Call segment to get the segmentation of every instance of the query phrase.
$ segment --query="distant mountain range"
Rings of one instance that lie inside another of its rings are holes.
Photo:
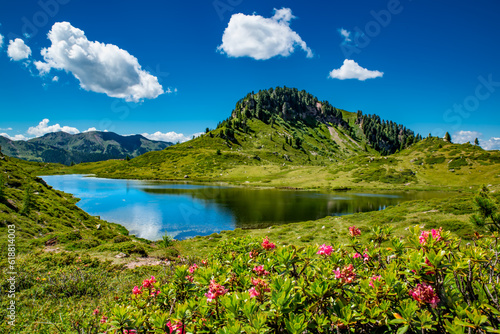
[[[30,161],[57,163],[68,165],[75,163],[101,161],[111,159],[125,159],[127,156],[133,158],[148,152],[162,150],[174,143],[150,140],[141,135],[122,136],[112,132],[105,132],[93,131],[78,134],[70,134],[63,132],[50,133],[43,136],[25,141],[14,141],[4,137],[0,136],[1,151],[6,155]]]

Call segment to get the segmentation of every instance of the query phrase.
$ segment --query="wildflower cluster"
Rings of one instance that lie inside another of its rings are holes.
[[[432,286],[428,285],[425,283],[420,283],[422,284],[417,284],[417,286],[413,289],[409,291],[409,295],[414,299],[420,303],[429,303],[432,308],[436,308],[438,303],[440,300],[439,298],[433,289]]]
[[[268,284],[265,280],[261,278],[256,278],[258,279],[252,279],[252,283],[254,287],[252,287],[249,291],[250,297],[252,298],[260,296],[265,292],[269,292],[271,291]]]
[[[318,254],[328,256],[330,256],[333,250],[333,248],[332,246],[323,244],[319,249],[317,253]]]
[[[430,237],[436,241],[440,241],[442,238],[441,236],[442,228],[441,228],[437,230],[435,229],[430,230],[432,231],[422,231],[420,236],[419,239],[420,244],[425,246],[426,245],[429,238]]]
[[[272,250],[276,247],[274,243],[269,242],[268,236],[267,238],[266,236],[262,243],[262,247],[266,250]]]
[[[356,277],[356,275],[354,272],[354,266],[351,264],[347,266],[341,269],[341,271],[338,267],[335,271],[334,269],[335,278],[340,280],[343,283],[352,283]]]
[[[356,226],[353,226],[349,227],[349,234],[353,237],[359,236],[361,235],[361,231],[360,229],[355,227]]]
[[[265,276],[271,274],[266,270],[265,270],[263,265],[261,265],[253,268],[253,271],[259,276]]]
[[[130,299],[114,307],[105,323],[101,324],[101,332],[116,333],[135,330],[139,333],[406,333],[428,333],[499,332],[500,322],[498,301],[500,276],[496,262],[500,255],[500,237],[477,239],[472,244],[466,244],[440,229],[423,233],[417,227],[411,228],[407,243],[395,237],[382,246],[378,241],[366,245],[355,239],[355,254],[339,244],[298,247],[292,246],[278,247],[267,238],[259,240],[247,238],[220,241],[212,256],[199,266],[190,261],[179,261],[171,267],[171,273],[161,286],[153,277],[134,289]],[[161,288],[162,293],[152,298],[145,290]],[[360,230],[352,226],[347,232],[351,237],[360,236]],[[95,318],[101,317],[100,311],[96,310]]]
[[[222,296],[228,292],[228,290],[224,288],[225,287],[217,283],[216,282],[215,280],[211,280],[209,287],[209,292],[205,294],[205,297],[207,297],[207,302],[211,302],[216,299],[220,296]]]

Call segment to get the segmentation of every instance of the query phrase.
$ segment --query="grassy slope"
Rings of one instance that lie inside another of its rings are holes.
[[[475,230],[468,220],[473,210],[471,186],[489,183],[498,200],[499,152],[487,152],[469,145],[452,145],[437,139],[427,140],[386,159],[377,155],[345,156],[345,161],[334,163],[308,161],[304,152],[293,149],[294,158],[283,166],[280,158],[273,154],[267,159],[255,160],[254,155],[265,157],[266,145],[272,145],[263,132],[256,137],[243,142],[244,151],[231,150],[221,138],[202,138],[170,148],[160,153],[147,154],[129,162],[113,161],[81,165],[74,169],[48,164],[26,162],[15,159],[0,159],[0,169],[7,177],[6,200],[0,201],[1,247],[5,253],[5,224],[14,222],[18,228],[18,293],[19,328],[14,332],[49,332],[61,328],[60,332],[72,332],[75,321],[90,322],[92,309],[99,305],[112,305],[112,301],[127,295],[133,286],[149,275],[162,277],[166,275],[164,266],[143,267],[125,271],[121,265],[145,253],[162,258],[179,250],[185,256],[204,257],[220,240],[241,236],[269,237],[278,243],[302,245],[342,242],[349,226],[356,225],[363,231],[363,238],[370,240],[370,229],[377,226],[393,226],[395,235],[405,236],[407,227],[418,224],[426,228],[443,227],[467,239]],[[346,186],[353,187],[383,188],[410,187],[424,189],[449,185],[454,189],[468,190],[445,200],[412,201],[381,211],[338,217],[328,217],[314,221],[278,226],[263,230],[243,230],[227,231],[206,237],[199,237],[176,243],[174,249],[159,249],[153,244],[132,238],[114,242],[116,237],[127,231],[88,215],[75,206],[77,199],[46,186],[29,172],[38,174],[84,172],[90,173],[97,171],[102,176],[125,177],[130,171],[143,178],[182,178],[185,173],[196,179],[207,181],[220,181],[257,186],[289,186],[305,188]],[[24,188],[31,183],[34,204],[28,215],[20,215],[19,210],[23,205]],[[45,241],[57,236],[62,253],[54,254],[43,251]],[[131,258],[119,260],[113,258],[120,251],[132,254]],[[416,175],[405,175],[400,169],[411,169]],[[1,308],[0,317],[5,318],[5,307]],[[102,230],[96,230],[96,224],[102,224]],[[8,329],[1,323],[0,330]],[[216,154],[217,149],[222,151],[221,155]],[[140,166],[145,161],[149,163],[145,166]]]

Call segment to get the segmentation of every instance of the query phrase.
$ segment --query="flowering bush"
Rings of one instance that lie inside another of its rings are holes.
[[[143,282],[142,286],[134,288],[128,300],[116,305],[109,314],[96,313],[96,317],[107,316],[100,331],[110,333],[217,333],[450,333],[500,333],[499,281],[500,275],[498,261],[500,248],[498,235],[477,238],[471,243],[465,244],[441,229],[428,232],[413,227],[406,243],[395,237],[382,247],[378,241],[364,246],[355,236],[360,233],[350,228],[351,244],[343,247],[338,244],[330,246],[278,247],[266,238],[262,240],[243,238],[220,242],[213,254],[200,267],[183,263],[171,267],[171,274],[166,282],[157,282],[153,277]]]

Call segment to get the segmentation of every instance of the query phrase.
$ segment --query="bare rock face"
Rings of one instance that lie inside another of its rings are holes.
[[[120,253],[116,255],[115,258],[119,258],[117,259],[128,257],[128,255],[124,253]]]

